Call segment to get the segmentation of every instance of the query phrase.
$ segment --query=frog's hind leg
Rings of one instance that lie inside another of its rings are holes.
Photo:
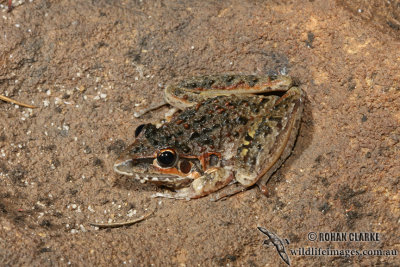
[[[202,197],[214,192],[222,188],[231,183],[234,177],[233,173],[231,171],[220,168],[213,168],[206,171],[203,176],[199,177],[192,182],[189,187],[179,189],[174,193],[157,193],[151,197],[160,197],[178,199],[184,199],[188,200]]]
[[[295,142],[299,127],[302,109],[301,90],[293,86],[285,95],[278,99],[273,108],[269,112],[268,116],[260,117],[252,122],[247,133],[249,141],[244,138],[243,145],[239,146],[240,152],[241,162],[247,163],[236,168],[235,179],[244,186],[248,187],[256,183],[260,187],[261,191],[265,191],[265,184],[271,176],[282,164],[290,154]]]
[[[293,84],[292,79],[288,76],[266,76],[244,75],[234,75],[227,74],[223,75],[209,75],[193,77],[182,81],[178,84],[168,86],[165,90],[165,100],[173,106],[183,109],[193,106],[207,98],[213,98],[219,96],[239,95],[260,94],[281,91],[287,91]]]
[[[276,170],[280,168],[283,163],[288,157],[291,154],[293,145],[288,145],[290,146],[286,146],[280,157],[261,178],[256,183],[260,190],[264,195],[268,195],[268,190],[266,184],[271,177],[276,171]],[[290,139],[292,139],[293,140],[288,140],[292,143],[294,143],[294,139],[296,138],[297,132],[298,131],[293,131],[291,134]]]
[[[282,151],[276,154],[280,156],[274,159],[270,159],[270,162],[273,162],[273,164],[265,164],[270,166],[265,169],[265,173],[262,171],[262,176],[258,179],[257,184],[260,189],[266,196],[267,192],[266,184],[272,175],[282,165],[292,152],[298,133],[299,126],[301,121],[301,117],[302,109],[301,100],[295,105],[294,109],[297,109],[291,114],[295,114],[293,116],[289,117],[287,125],[288,131],[283,131],[287,134],[281,136],[281,138],[278,144],[283,144],[280,148],[276,148]],[[295,88],[291,92],[291,94],[298,93],[296,94],[301,94],[301,91],[297,91],[300,89]]]
[[[282,164],[291,153],[292,149],[292,146],[287,146],[284,150],[280,157],[268,170],[256,183],[260,190],[264,195],[268,195],[268,190],[266,185],[270,178],[271,178],[272,174],[274,174],[278,168],[280,168]],[[294,133],[297,134],[297,133],[298,132]]]

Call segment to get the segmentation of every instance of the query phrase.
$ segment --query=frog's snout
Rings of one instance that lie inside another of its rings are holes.
[[[120,174],[124,175],[133,176],[133,174],[132,170],[134,166],[132,158],[127,160],[126,159],[124,160],[117,160],[114,165],[114,171]]]

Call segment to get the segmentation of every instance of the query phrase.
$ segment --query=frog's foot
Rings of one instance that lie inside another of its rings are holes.
[[[188,200],[202,197],[214,192],[226,186],[232,181],[234,177],[233,173],[222,168],[213,168],[206,171],[204,175],[194,180],[190,186],[185,188],[179,189],[174,193],[157,193],[151,197],[160,197],[178,199],[184,199]]]
[[[270,193],[269,192],[268,188],[265,184],[257,183],[257,185],[262,194],[268,197]]]
[[[158,128],[159,128],[167,122],[170,122],[175,114],[180,111],[178,108],[172,107],[165,113],[164,118],[156,121],[152,123],[157,126],[155,127]]]
[[[191,198],[187,196],[188,194],[179,190],[178,192],[170,193],[157,193],[150,196],[153,198],[159,198],[157,197],[164,198],[175,199],[190,200]]]
[[[168,122],[170,122],[175,114],[181,109],[174,107],[171,108],[165,113],[165,120]]]

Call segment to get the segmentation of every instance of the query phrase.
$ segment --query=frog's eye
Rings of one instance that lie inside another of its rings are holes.
[[[158,164],[162,167],[171,167],[175,165],[177,159],[177,155],[175,151],[171,149],[163,149],[165,150],[161,150],[159,154],[157,156],[157,160]]]
[[[146,124],[142,124],[138,126],[135,130],[135,138],[140,134],[143,129],[145,125]]]

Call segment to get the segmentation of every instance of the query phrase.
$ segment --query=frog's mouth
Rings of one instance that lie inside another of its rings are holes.
[[[143,182],[149,182],[170,187],[181,187],[185,186],[193,181],[198,176],[193,174],[183,176],[173,168],[166,169],[162,169],[153,165],[154,158],[142,158],[140,159],[118,159],[114,165],[114,171],[120,174],[134,177],[134,178]]]

